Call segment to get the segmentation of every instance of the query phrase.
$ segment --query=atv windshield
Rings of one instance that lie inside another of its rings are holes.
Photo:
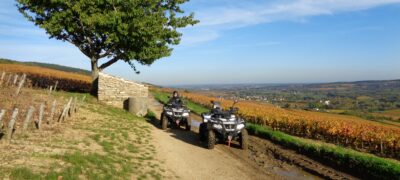
[[[211,112],[212,113],[214,118],[221,118],[230,119],[231,117],[231,112],[229,111],[224,111],[222,108],[220,103],[218,102],[214,102],[213,104],[213,108]]]

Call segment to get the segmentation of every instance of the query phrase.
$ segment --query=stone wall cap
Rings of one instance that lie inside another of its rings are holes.
[[[138,82],[134,81],[127,80],[120,77],[115,76],[101,72],[99,72],[99,77],[101,76],[110,78],[114,78],[123,82],[126,83],[137,85],[138,85],[142,86],[147,87],[147,86]]]

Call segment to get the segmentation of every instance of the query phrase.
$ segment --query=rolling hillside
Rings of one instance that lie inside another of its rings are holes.
[[[67,72],[82,74],[88,76],[92,75],[91,74],[91,72],[87,70],[76,68],[65,66],[54,64],[45,63],[35,62],[24,62],[12,60],[0,58],[0,64],[13,64],[26,65],[31,66],[40,67],[57,70]]]
[[[90,92],[91,86],[92,81],[90,76],[83,72],[85,71],[79,69],[56,65],[52,65],[39,63],[24,63],[16,61],[4,60],[0,60],[0,76],[6,81],[10,81],[19,75],[26,74],[32,86],[42,88],[47,88],[56,84],[58,84],[58,88],[66,91],[81,92]]]

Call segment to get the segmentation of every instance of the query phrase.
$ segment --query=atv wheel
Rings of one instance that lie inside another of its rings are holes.
[[[213,149],[215,145],[216,141],[215,136],[215,132],[213,130],[209,130],[207,134],[208,138],[207,136],[207,148],[209,149]]]
[[[207,128],[207,124],[205,123],[201,123],[199,129],[199,137],[200,141],[204,141],[206,140],[206,136],[207,130],[206,132]]]
[[[160,118],[161,116],[160,122],[160,126],[162,126],[162,122],[164,117],[164,113],[161,113],[161,114]]]
[[[168,125],[168,119],[164,114],[161,118],[161,126],[163,130],[166,130]]]
[[[239,141],[240,145],[243,150],[247,150],[248,148],[248,133],[246,129],[243,129],[241,132],[239,139]]]
[[[185,130],[188,131],[192,130],[191,129],[191,127],[187,121],[185,125]]]

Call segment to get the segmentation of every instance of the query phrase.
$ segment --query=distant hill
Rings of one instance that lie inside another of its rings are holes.
[[[179,88],[197,90],[219,90],[226,91],[235,90],[233,91],[240,90],[260,90],[264,91],[269,90],[275,91],[276,90],[280,91],[283,90],[304,90],[325,91],[329,91],[352,90],[356,89],[361,90],[375,90],[396,89],[400,89],[400,79],[395,80],[378,80],[346,82],[319,83],[308,83],[286,84],[229,84],[197,85],[193,85],[171,86],[174,88]]]
[[[76,68],[69,67],[55,64],[44,63],[36,62],[24,62],[12,60],[0,58],[0,64],[21,64],[31,66],[37,66],[51,69],[58,70],[66,72],[71,72],[86,75],[91,75],[91,72],[87,70]]]

